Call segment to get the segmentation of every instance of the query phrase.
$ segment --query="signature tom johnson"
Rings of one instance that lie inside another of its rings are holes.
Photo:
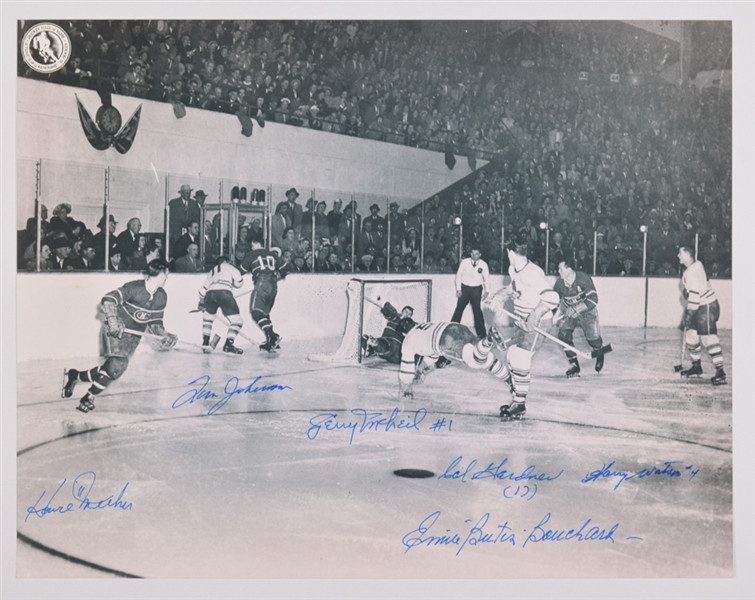
[[[99,500],[94,500],[89,497],[96,480],[96,473],[88,471],[78,475],[73,481],[70,492],[74,502],[56,499],[68,480],[66,478],[49,497],[44,505],[40,506],[48,492],[44,490],[35,503],[26,509],[27,514],[25,523],[31,515],[41,518],[53,513],[64,514],[76,511],[98,510],[108,508],[119,509],[123,511],[131,511],[133,507],[132,502],[126,500],[125,497],[129,482],[125,484],[116,497],[111,495]]]
[[[186,384],[192,388],[185,392],[173,401],[172,408],[176,409],[186,404],[192,404],[196,401],[219,399],[209,410],[207,414],[212,415],[225,405],[231,398],[237,395],[245,395],[270,391],[276,391],[293,390],[291,386],[277,384],[257,385],[263,377],[258,375],[249,385],[240,387],[239,377],[230,377],[224,387],[224,397],[207,388],[210,381],[210,375],[204,375]]]

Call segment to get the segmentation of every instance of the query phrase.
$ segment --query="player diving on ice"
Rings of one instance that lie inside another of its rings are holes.
[[[362,336],[362,348],[365,359],[373,354],[393,364],[401,364],[401,349],[406,335],[416,324],[412,317],[414,313],[413,307],[407,305],[399,312],[388,301],[382,306],[368,298],[367,300],[380,307],[382,316],[386,319],[386,325],[379,339],[368,335]]]

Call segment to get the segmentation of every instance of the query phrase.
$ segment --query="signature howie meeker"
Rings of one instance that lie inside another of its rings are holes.
[[[28,30],[23,39],[21,45],[24,62],[33,70],[42,73],[52,73],[64,67],[71,55],[71,43],[68,34],[58,25],[51,23],[40,23]]]

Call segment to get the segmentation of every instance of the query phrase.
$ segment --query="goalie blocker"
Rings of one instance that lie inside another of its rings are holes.
[[[159,337],[162,346],[168,348],[173,347],[179,338],[165,330],[162,319],[167,301],[167,295],[163,288],[168,277],[168,265],[163,259],[155,259],[149,263],[144,273],[145,279],[128,282],[121,287],[106,294],[101,300],[100,307],[105,318],[101,331],[102,352],[105,359],[102,364],[87,370],[68,369],[64,371],[62,398],[70,398],[78,381],[90,383],[90,387],[76,408],[85,413],[95,409],[94,399],[115,380],[121,377],[128,367],[129,361],[144,335]]]

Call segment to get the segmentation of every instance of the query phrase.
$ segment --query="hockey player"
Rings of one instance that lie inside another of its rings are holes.
[[[589,345],[596,350],[602,347],[603,343],[601,336],[597,309],[598,297],[594,284],[590,276],[580,271],[575,271],[572,259],[567,258],[559,262],[558,267],[559,277],[553,287],[560,297],[560,304],[554,322],[561,324],[557,338],[573,346],[573,332],[577,326],[581,327]],[[566,371],[566,378],[579,377],[580,367],[576,353],[571,350],[564,350],[571,367]],[[600,354],[596,359],[595,370],[600,373],[604,364],[604,355]]]
[[[701,365],[701,343],[706,349],[716,369],[716,373],[711,379],[712,385],[722,385],[727,382],[723,364],[723,357],[716,324],[720,314],[720,306],[708,280],[702,263],[695,260],[693,249],[683,245],[678,252],[679,263],[686,267],[682,277],[684,292],[687,302],[684,317],[685,341],[693,366],[680,372],[683,377],[697,376],[703,373]]]
[[[229,262],[226,256],[219,256],[215,265],[208,275],[203,286],[199,291],[199,298],[198,309],[202,311],[203,317],[202,331],[203,335],[202,349],[206,353],[211,352],[210,339],[213,324],[218,309],[222,310],[223,315],[230,321],[223,350],[227,353],[240,355],[244,352],[234,345],[235,338],[243,325],[243,320],[237,303],[232,291],[235,288],[240,288],[243,284],[242,274],[234,265]]]
[[[241,267],[243,272],[251,272],[254,286],[250,301],[250,311],[252,318],[266,336],[266,342],[260,346],[260,350],[265,350],[272,353],[278,348],[282,337],[274,332],[272,323],[270,319],[270,312],[274,305],[277,293],[277,280],[285,277],[290,268],[289,262],[278,266],[278,259],[276,254],[264,248],[264,243],[261,236],[256,236],[251,239],[251,251],[247,253],[243,260]]]
[[[515,322],[516,330],[506,354],[512,382],[512,400],[500,406],[500,416],[506,420],[520,418],[526,411],[525,402],[529,389],[532,357],[542,343],[544,337],[535,331],[536,327],[546,331],[552,326],[553,311],[560,305],[558,295],[549,285],[541,268],[527,259],[527,236],[520,235],[507,244],[507,252],[510,265],[509,269],[510,287],[504,288],[495,294],[488,304],[496,316],[496,324],[507,319],[497,309],[502,308],[507,298],[511,297],[514,301],[514,312],[518,318]]]
[[[128,282],[121,287],[107,294],[102,298],[100,306],[105,316],[101,337],[104,358],[104,364],[85,371],[79,371],[75,369],[65,369],[62,398],[71,397],[78,380],[92,384],[76,408],[85,413],[94,410],[96,397],[125,372],[130,359],[143,337],[125,331],[126,328],[140,332],[147,331],[162,338],[161,347],[166,349],[175,345],[178,339],[175,335],[167,332],[163,325],[163,314],[168,299],[163,287],[168,277],[169,267],[161,258],[150,261],[144,273],[147,278]]]
[[[400,313],[387,301],[380,311],[387,322],[380,338],[374,338],[367,335],[363,336],[362,342],[365,357],[374,354],[393,364],[399,364],[401,360],[401,349],[405,336],[416,324],[413,320],[413,307],[405,306]]]
[[[426,375],[437,368],[435,361],[440,357],[453,358],[463,362],[471,368],[477,370],[486,369],[495,377],[502,380],[510,387],[510,378],[508,369],[492,353],[493,344],[503,345],[500,335],[495,327],[491,328],[486,336],[481,339],[467,327],[457,323],[442,322],[417,324],[407,333],[401,348],[401,362],[399,372],[399,384],[400,394],[406,397],[413,397],[413,384],[423,382]]]

